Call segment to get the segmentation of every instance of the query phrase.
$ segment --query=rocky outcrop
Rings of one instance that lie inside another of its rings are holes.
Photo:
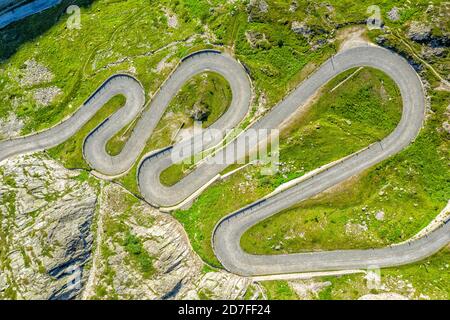
[[[38,85],[44,83],[50,82],[54,77],[53,73],[46,67],[35,60],[31,59],[25,62],[23,67],[20,71],[18,81],[22,87],[28,87]]]
[[[289,282],[290,286],[296,294],[301,300],[306,300],[317,299],[320,292],[333,284],[329,281],[322,282],[311,280],[303,280],[301,281],[293,281]]]
[[[50,87],[34,89],[33,96],[36,101],[39,105],[46,106],[50,105],[55,99],[56,97],[62,93],[61,89],[55,86],[50,86]]]
[[[190,117],[195,121],[206,121],[211,112],[210,111],[209,107],[205,104],[200,103],[196,103],[193,107],[190,113]]]
[[[70,299],[75,297],[81,290],[86,277],[85,266],[89,259],[92,245],[91,226],[97,203],[96,189],[88,181],[80,178],[80,173],[67,170],[55,162],[42,156],[22,156],[3,161],[0,171],[0,207],[1,223],[0,246],[0,297],[4,299]]]
[[[176,15],[168,9],[166,8],[165,7],[164,12],[165,16],[167,20],[167,24],[169,28],[177,28],[179,24],[177,15]]]
[[[438,21],[434,24],[428,24],[418,21],[413,21],[410,25],[407,34],[408,38],[416,42],[427,45],[427,49],[428,53],[439,56],[443,55],[444,51],[448,50],[448,46],[450,45],[450,34],[449,30],[440,29]],[[431,30],[440,30],[435,32]]]
[[[433,58],[439,57],[443,57],[445,53],[446,49],[446,48],[438,46],[434,46],[433,45],[429,46],[423,46],[421,52],[421,56],[425,59],[429,60]]]

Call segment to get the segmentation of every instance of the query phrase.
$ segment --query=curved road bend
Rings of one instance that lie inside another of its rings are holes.
[[[376,47],[360,47],[343,52],[327,62],[311,77],[260,121],[254,127],[271,128],[281,123],[284,115],[292,113],[296,104],[302,104],[321,86],[333,77],[347,69],[362,66],[369,66],[383,71],[395,81],[401,92],[403,103],[403,114],[400,122],[394,131],[383,140],[372,145],[367,149],[348,158],[327,170],[281,193],[230,214],[218,223],[213,233],[212,244],[216,255],[225,268],[232,272],[243,275],[258,275],[318,271],[366,268],[373,266],[384,267],[402,265],[420,260],[434,253],[450,242],[450,222],[445,224],[427,236],[405,244],[380,249],[358,250],[344,250],[278,255],[252,255],[244,252],[240,246],[240,240],[244,232],[257,223],[301,201],[309,198],[355,175],[400,151],[414,140],[421,128],[425,113],[424,93],[419,77],[407,62],[399,56],[384,49]]]
[[[120,94],[124,95],[126,99],[125,105],[112,116],[108,119],[112,119],[132,114],[136,116],[144,104],[145,100],[144,90],[137,80],[127,75],[116,75],[111,77],[100,86],[95,92],[71,117],[52,128],[39,133],[0,142],[0,161],[4,160],[15,155],[39,151],[51,148],[60,144],[74,135],[113,97]],[[107,119],[102,123],[106,126],[109,120]]]
[[[308,99],[321,87],[334,77],[348,69],[361,66],[370,66],[384,71],[396,82],[401,91],[403,102],[403,116],[397,128],[384,140],[323,172],[281,193],[233,213],[218,222],[213,234],[213,247],[218,258],[229,271],[244,275],[254,275],[356,268],[364,268],[372,265],[389,266],[413,262],[432,254],[450,241],[449,223],[428,236],[408,244],[383,249],[369,250],[351,250],[285,255],[261,256],[251,255],[242,251],[239,244],[241,236],[249,227],[266,218],[347,179],[398,152],[408,145],[419,132],[424,118],[424,96],[421,83],[417,75],[403,58],[379,47],[359,47],[340,53],[324,64],[262,119],[253,125],[253,129],[275,129],[296,110],[305,106]],[[108,155],[105,148],[107,141],[141,112],[145,99],[144,93],[139,83],[131,76],[119,75],[106,81],[70,119],[47,131],[34,135],[9,141],[0,142],[0,161],[12,155],[40,150],[56,146],[74,134],[111,98],[118,94],[124,94],[127,99],[126,105],[93,130],[85,140],[83,154],[90,165],[99,172],[109,175],[117,175],[129,169],[140,155],[147,141],[171,100],[187,80],[196,74],[209,70],[222,74],[230,83],[233,99],[229,110],[211,126],[222,131],[221,135],[207,138],[207,147],[221,141],[225,129],[233,128],[243,119],[249,108],[251,89],[248,78],[241,66],[228,56],[211,53],[201,53],[184,60],[153,99],[150,108],[143,113],[121,153],[116,156]],[[141,191],[146,200],[156,206],[173,206],[184,200],[225,168],[226,164],[201,164],[193,172],[171,187],[162,186],[159,177],[161,172],[172,165],[171,156],[172,148],[143,158],[138,171],[138,180]],[[235,141],[214,156],[222,158],[237,146]],[[181,147],[191,147],[193,139],[180,142]],[[193,145],[195,151],[202,150]],[[249,144],[257,142],[250,139]],[[237,158],[244,156],[242,152]]]
[[[242,66],[233,59],[227,55],[207,52],[195,55],[183,61],[171,76],[164,84],[152,100],[149,108],[144,111],[119,155],[111,156],[106,152],[106,144],[117,132],[135,118],[136,114],[114,115],[109,119],[108,124],[97,128],[88,136],[84,145],[84,155],[89,164],[97,171],[110,176],[118,175],[128,170],[135,162],[142,152],[148,139],[149,139],[171,101],[182,87],[184,83],[197,74],[207,71],[215,72],[221,75],[229,82],[232,94],[232,101],[226,112],[214,123],[209,127],[221,130],[222,135],[210,138],[206,147],[220,142],[227,129],[235,128],[248,112],[251,96],[251,88],[249,79]],[[191,139],[180,142],[185,145],[191,145]],[[160,205],[157,201],[148,201],[153,204]],[[146,185],[147,181],[140,184],[141,188]],[[148,167],[140,168],[139,172]],[[191,185],[191,190],[197,185]]]

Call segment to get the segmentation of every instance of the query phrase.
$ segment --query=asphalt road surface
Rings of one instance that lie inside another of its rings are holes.
[[[403,103],[403,111],[400,123],[388,137],[345,159],[326,170],[280,193],[230,214],[217,224],[212,237],[212,244],[217,257],[227,270],[242,275],[256,275],[393,266],[414,262],[431,255],[450,242],[450,223],[445,224],[425,237],[405,244],[380,249],[362,250],[345,250],[282,255],[250,255],[242,250],[239,243],[243,233],[256,223],[301,201],[309,198],[353,176],[402,150],[414,140],[421,128],[425,114],[425,99],[421,82],[417,74],[403,58],[387,50],[372,45],[345,50],[326,62],[259,121],[251,125],[251,129],[275,129],[299,108],[304,108],[309,100],[320,88],[337,75],[354,67],[367,66],[382,70],[395,81],[401,92]],[[170,207],[178,204],[194,193],[229,165],[221,161],[202,162],[188,175],[171,187],[162,185],[159,178],[162,171],[172,165],[172,151],[188,148],[197,152],[221,142],[226,131],[238,125],[248,112],[251,99],[251,84],[243,67],[229,56],[213,52],[200,52],[184,60],[152,99],[149,109],[143,110],[145,99],[144,91],[138,81],[128,75],[116,75],[107,80],[80,108],[73,116],[55,127],[44,132],[13,140],[0,142],[0,161],[14,155],[46,149],[58,145],[72,136],[108,101],[117,94],[124,94],[127,100],[126,105],[109,117],[86,137],[83,149],[84,158],[96,171],[109,176],[119,175],[129,170],[141,155],[146,143],[170,102],[185,82],[193,76],[206,71],[214,71],[225,77],[230,84],[233,98],[230,106],[223,116],[212,125],[219,133],[212,136],[202,133],[205,144],[201,146],[196,145],[193,139],[187,139],[174,146],[144,156],[138,167],[137,178],[142,195],[151,204],[158,207]],[[106,151],[106,143],[119,131],[139,115],[139,119],[121,154],[110,156]],[[233,152],[236,160],[244,157],[249,148],[240,148],[241,140],[236,140],[213,156],[213,160],[223,159]],[[251,147],[258,142],[250,136],[245,142]]]

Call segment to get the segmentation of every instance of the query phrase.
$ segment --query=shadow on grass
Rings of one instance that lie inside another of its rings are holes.
[[[56,6],[13,23],[0,30],[0,62],[4,61],[14,55],[21,45],[38,37],[43,34],[53,26],[65,13],[67,7],[74,4],[83,7],[88,7],[96,0],[63,0],[60,4]]]

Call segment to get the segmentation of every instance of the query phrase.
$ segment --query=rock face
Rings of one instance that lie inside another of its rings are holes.
[[[289,12],[295,12],[297,10],[298,6],[298,4],[296,0],[292,1],[291,1],[289,9]]]
[[[242,299],[249,289],[252,293],[252,297],[256,298],[264,296],[259,286],[255,284],[249,279],[230,274],[223,271],[208,271],[204,269],[204,264],[190,247],[182,227],[170,215],[161,213],[142,202],[130,198],[120,187],[113,185],[107,185],[102,191],[97,241],[101,246],[95,253],[92,271],[88,284],[82,297],[87,299],[91,298],[146,299]],[[131,236],[135,238],[142,248],[136,256],[132,254],[125,239]],[[141,267],[145,256],[151,261],[150,273]]]
[[[22,87],[28,87],[41,84],[46,83],[52,80],[54,76],[50,70],[46,67],[33,59],[25,61],[24,67],[21,71],[20,77],[18,81]]]
[[[67,170],[55,162],[43,156],[20,156],[3,162],[0,169],[0,206],[1,222],[0,245],[0,298],[7,299],[69,299],[75,297],[81,290],[86,277],[84,267],[90,256],[92,243],[91,228],[97,201],[96,188],[79,178],[80,173]]]

